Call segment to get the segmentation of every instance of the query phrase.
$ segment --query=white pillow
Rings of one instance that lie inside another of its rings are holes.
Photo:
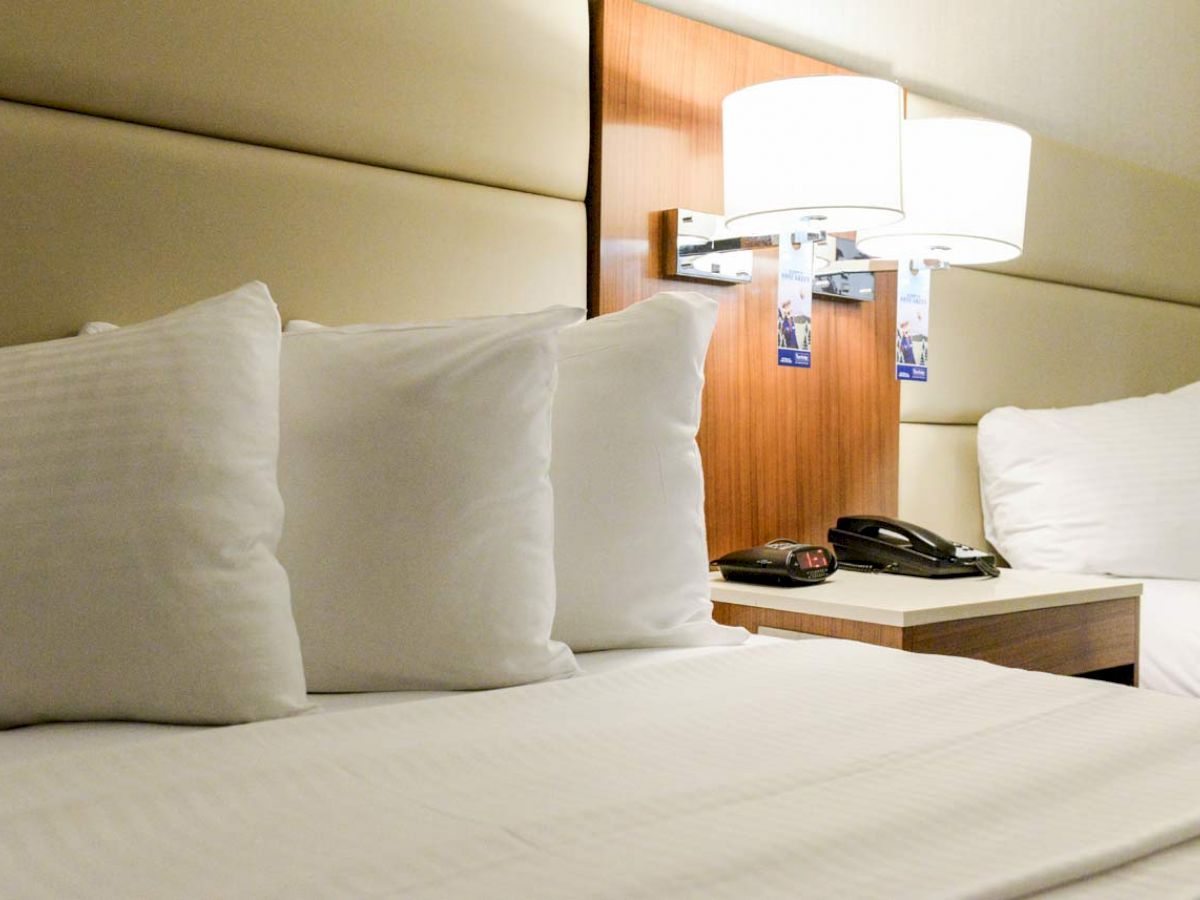
[[[559,386],[554,405],[554,445],[551,473],[555,496],[558,607],[553,635],[578,651],[623,648],[742,643],[746,631],[712,622],[701,461],[695,438],[700,419],[705,356],[716,319],[718,304],[698,293],[662,293],[619,312],[598,317],[563,332],[559,346]]]
[[[0,726],[73,719],[130,719],[185,723],[231,723],[285,715],[306,708],[305,685],[285,573],[274,555],[284,512],[277,487],[279,316],[265,286],[256,283],[146,323],[87,338],[0,349],[0,632]]]
[[[991,411],[979,422],[978,447],[986,536],[1014,567],[1133,576],[1200,579],[1200,531],[1197,526],[1200,503],[1200,391],[1195,384],[1174,392],[1064,409],[1026,410],[1008,407]]]
[[[551,472],[555,501],[555,553],[558,593],[553,636],[578,652],[602,649],[743,643],[748,633],[712,622],[703,498],[703,475],[695,436],[699,422],[704,360],[716,319],[717,303],[697,293],[661,293],[617,313],[598,317],[564,330],[559,337],[559,379],[553,407],[553,447]],[[289,333],[321,328],[315,323],[292,319],[286,326]],[[381,326],[365,325],[352,330],[371,330]]]
[[[492,688],[571,674],[578,670],[569,648],[549,638],[555,610],[553,497],[549,477],[551,404],[556,380],[556,332],[581,314],[577,309],[555,308],[540,313],[422,325],[316,329],[285,335],[282,365],[280,484],[288,511],[279,554],[289,572],[310,691],[363,691]]]

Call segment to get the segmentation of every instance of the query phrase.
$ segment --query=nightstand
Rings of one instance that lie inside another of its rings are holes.
[[[840,570],[823,584],[786,588],[725,581],[715,572],[711,577],[715,619],[721,623],[746,627],[750,632],[777,631],[855,640],[912,651],[975,658],[1010,667],[1097,678],[1136,686],[1137,680],[1139,600],[1142,590],[1141,582],[1103,577],[1004,569],[1000,578],[978,577],[931,579]]]

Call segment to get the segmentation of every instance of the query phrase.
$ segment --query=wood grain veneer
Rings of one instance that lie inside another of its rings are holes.
[[[750,84],[785,77],[846,71],[836,67],[627,0],[593,3],[593,152],[590,187],[589,303],[592,314],[610,313],[662,290],[697,290],[720,301],[720,314],[708,357],[699,443],[704,463],[710,557],[781,536],[820,543],[838,515],[866,511],[894,514],[897,506],[899,389],[894,373],[895,274],[882,275],[875,303],[815,300],[813,365],[808,371],[775,364],[777,250],[756,251],[751,285],[719,286],[662,278],[660,210],[678,207],[717,212],[723,208],[720,100],[730,92]],[[819,140],[820,123],[814,123],[813,140]]]
[[[928,624],[904,629],[903,650],[972,657],[1011,667],[1065,674],[1077,674],[1130,664],[1137,665],[1139,598],[1127,598]]]
[[[1078,675],[1119,668],[1126,673],[1124,680],[1136,686],[1139,639],[1139,599],[1135,597],[1046,608],[905,627],[875,624],[723,602],[714,602],[714,619],[724,624],[743,626],[755,633],[760,626],[854,640],[917,652],[969,657],[1011,667],[1069,675]]]
[[[903,648],[903,627],[800,613],[763,607],[745,606],[714,600],[714,620],[722,624],[743,627],[755,634],[760,627],[765,627],[835,638],[852,640],[899,649]]]

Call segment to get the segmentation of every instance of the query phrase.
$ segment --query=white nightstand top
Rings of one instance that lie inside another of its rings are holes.
[[[719,573],[711,573],[712,600],[820,616],[901,627],[1123,598],[1140,597],[1143,585],[1139,581],[1096,576],[1003,569],[1000,578],[973,577],[936,579],[840,570],[822,584],[789,588],[723,581]]]

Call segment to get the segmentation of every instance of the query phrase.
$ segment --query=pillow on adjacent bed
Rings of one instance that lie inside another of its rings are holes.
[[[1072,408],[1029,410],[1007,407],[991,411],[979,422],[978,449],[986,536],[1014,567],[1146,577],[1200,579],[1200,534],[1196,527],[1200,498],[1200,386],[1199,382],[1172,392]]]
[[[577,670],[571,650],[550,638],[555,609],[553,496],[550,481],[550,415],[556,377],[556,333],[582,313],[562,306],[538,313],[433,324],[312,329],[285,336],[282,360],[280,487],[288,510],[279,554],[289,573],[309,690],[325,692],[494,688],[567,675]]]
[[[278,313],[265,286],[256,283],[146,323],[77,341],[59,341],[0,349],[0,635],[0,728],[48,720],[127,719],[196,724],[240,722],[291,714],[307,707],[298,641],[290,609],[287,576],[274,555],[284,513],[277,485],[279,354]]]
[[[703,502],[703,476],[695,436],[699,423],[704,361],[716,317],[717,303],[696,293],[662,293],[620,312],[595,318],[563,331],[559,337],[558,387],[553,402],[554,561],[557,574],[557,609],[552,636],[579,651],[607,649],[742,643],[747,632],[712,622]],[[322,326],[293,319],[288,332],[312,332]],[[284,462],[288,456],[288,409],[285,378]],[[291,510],[292,494],[282,463],[284,496]],[[291,336],[285,339],[285,373],[291,361]],[[348,329],[366,333],[382,327],[367,325]],[[304,611],[298,609],[302,638],[306,632]]]

